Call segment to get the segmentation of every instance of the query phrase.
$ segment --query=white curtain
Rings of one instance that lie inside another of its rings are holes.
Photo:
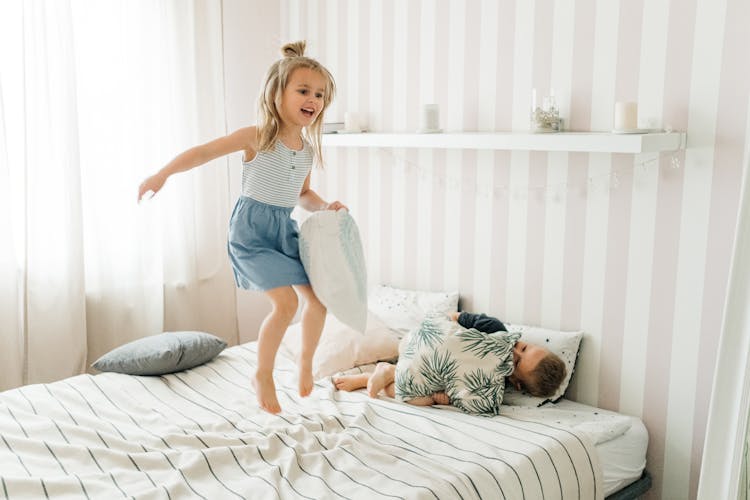
[[[171,179],[157,198],[139,205],[135,202],[139,182],[185,148],[225,134],[222,64],[221,3],[216,1],[88,0],[30,0],[0,2],[0,281],[0,389],[58,379],[82,372],[101,354],[130,340],[164,331],[191,329],[213,332],[233,344],[237,338],[235,294],[225,248],[230,202],[226,159]]]

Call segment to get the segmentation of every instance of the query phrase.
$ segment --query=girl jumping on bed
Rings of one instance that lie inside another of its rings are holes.
[[[469,413],[497,415],[503,398],[506,379],[518,389],[524,389],[534,396],[548,397],[555,393],[566,374],[565,364],[557,355],[540,346],[520,341],[518,333],[509,333],[501,321],[486,314],[452,313],[450,319],[459,323],[465,330],[440,327],[440,318],[428,317],[399,345],[399,364],[378,363],[374,372],[339,376],[332,379],[337,389],[351,391],[367,387],[370,397],[377,397],[383,389],[387,395],[414,405],[453,405]]]
[[[305,301],[302,317],[302,345],[299,363],[299,394],[307,397],[313,389],[312,361],[325,320],[326,310],[314,293],[299,257],[297,224],[290,216],[296,204],[309,211],[347,209],[340,201],[328,203],[310,188],[310,174],[313,161],[322,166],[321,134],[324,112],[333,99],[335,88],[334,79],[327,69],[315,60],[304,56],[306,42],[301,41],[282,46],[283,58],[274,63],[268,71],[265,84],[259,99],[259,125],[238,129],[231,134],[185,151],[140,185],[138,200],[150,191],[157,194],[170,175],[188,170],[230,153],[243,151],[242,193],[234,208],[229,225],[228,250],[237,286],[241,288],[264,291],[273,308],[260,327],[258,345],[258,365],[252,381],[259,405],[268,412],[277,413],[281,411],[277,398],[272,374],[276,355],[282,338],[298,307],[298,293]]]

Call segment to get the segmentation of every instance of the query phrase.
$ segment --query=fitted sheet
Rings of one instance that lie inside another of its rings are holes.
[[[548,403],[540,407],[517,406],[504,404],[501,408],[501,416],[566,426],[583,434],[595,445],[601,467],[604,495],[608,496],[628,486],[640,478],[645,468],[648,442],[648,433],[646,427],[639,418],[610,411],[562,398],[558,403]],[[346,371],[341,374],[353,374],[373,371],[376,365],[365,365]],[[440,407],[445,410],[459,411],[455,408]]]
[[[646,456],[649,438],[647,430],[644,424],[638,417],[626,416],[631,425],[621,434],[609,440],[596,444],[596,448],[601,463],[605,495],[609,495],[631,484],[640,478],[646,466]],[[571,401],[565,401],[561,403],[567,408],[584,409],[591,411],[592,407]],[[596,409],[596,411],[610,413],[605,410]]]
[[[646,454],[648,443],[648,434],[644,423],[638,418],[564,399],[555,404],[549,403],[539,408],[504,406],[501,414],[543,422],[554,422],[568,426],[586,435],[594,443],[602,469],[603,486],[605,497],[627,486],[640,478],[646,464]]]
[[[298,397],[295,363],[281,354],[274,374],[283,413],[274,416],[259,410],[249,381],[256,364],[257,344],[253,342],[224,350],[215,360],[190,370],[160,377],[142,377],[116,374],[82,375],[50,384],[32,385],[0,393],[0,490],[6,498],[208,498],[519,498],[603,499],[604,493],[599,456],[589,435],[568,425],[513,416],[481,417],[434,407],[418,407],[390,400],[369,398],[366,394],[335,391],[329,381],[318,381],[310,398]]]

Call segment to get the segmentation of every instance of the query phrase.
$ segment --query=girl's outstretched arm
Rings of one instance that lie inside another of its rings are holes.
[[[146,193],[150,191],[155,194],[162,188],[169,176],[176,173],[186,171],[220,157],[238,151],[245,151],[250,156],[254,155],[257,147],[256,127],[247,127],[238,130],[228,135],[189,149],[179,154],[155,174],[144,180],[139,187],[138,202],[142,199]]]

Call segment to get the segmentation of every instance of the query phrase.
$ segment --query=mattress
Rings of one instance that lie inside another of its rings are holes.
[[[116,374],[82,375],[50,384],[28,386],[0,393],[0,490],[5,498],[248,498],[410,498],[602,499],[605,494],[600,456],[588,430],[553,420],[545,421],[521,415],[479,417],[435,407],[417,407],[389,400],[368,398],[364,393],[335,392],[328,381],[318,381],[311,397],[299,398],[294,362],[279,355],[275,375],[282,413],[274,416],[259,410],[248,380],[256,365],[256,342],[230,347],[209,363],[187,371],[160,377],[140,377]]]
[[[648,442],[648,434],[645,426],[639,418],[605,410],[564,399],[555,405],[548,404],[541,408],[540,414],[557,421],[561,420],[558,411],[568,415],[567,424],[587,434],[594,443],[602,469],[603,485],[605,497],[622,489],[640,478],[645,468]],[[554,410],[545,413],[545,409]]]
[[[595,446],[601,466],[604,495],[607,496],[620,491],[641,478],[645,470],[648,441],[648,434],[645,426],[639,418],[587,405],[570,400],[563,399],[556,403],[548,403],[538,408],[504,405],[501,411],[502,415],[512,418],[566,426],[586,436]],[[349,370],[344,373],[351,374],[374,370],[375,364]],[[457,411],[457,409],[444,407],[441,409]]]
[[[557,404],[548,403],[538,408],[504,405],[501,410],[501,415],[518,420],[554,425],[562,425],[584,436],[594,444],[601,467],[604,496],[608,496],[626,487],[640,478],[645,468],[648,436],[645,426],[639,418],[625,415],[576,402],[562,398]],[[448,410],[459,411],[453,408],[443,408]]]

